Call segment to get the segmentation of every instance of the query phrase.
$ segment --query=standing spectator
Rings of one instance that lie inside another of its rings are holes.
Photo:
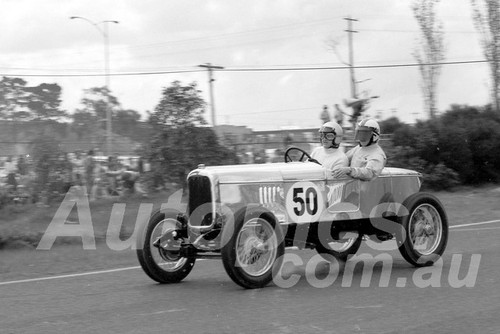
[[[71,182],[72,176],[70,170],[71,165],[68,159],[66,154],[62,153],[52,162],[51,170],[49,174],[49,181],[51,184],[51,193],[66,194],[71,187]]]
[[[83,162],[80,151],[77,151],[73,154],[71,154],[71,160],[73,173],[73,177],[74,185],[79,186],[83,186],[84,170]]]
[[[64,188],[62,192],[67,193],[73,185],[73,166],[71,161],[70,160],[69,153],[63,155],[62,167],[64,178],[63,176],[64,182]]]
[[[94,162],[95,167],[94,168],[94,182],[92,190],[91,198],[96,199],[103,198],[106,194],[106,190],[105,192],[106,186],[106,176],[105,178],[106,169],[99,160],[95,159]]]
[[[17,183],[16,176],[17,168],[11,157],[8,157],[6,162],[5,165],[5,171],[7,175],[7,183],[12,189],[14,192],[17,188]]]
[[[109,195],[114,196],[119,196],[117,177],[118,178],[124,170],[119,166],[121,165],[115,156],[109,156],[108,159],[108,168],[106,172],[106,175],[108,179],[108,191]]]
[[[143,174],[144,172],[144,162],[143,157],[139,157],[139,159],[137,163],[137,169],[140,174]]]
[[[22,155],[21,154],[18,158],[17,165],[17,170],[20,175],[26,175],[27,173],[28,166],[25,157]]]
[[[92,191],[94,184],[94,171],[95,167],[94,154],[93,150],[89,150],[87,156],[84,161],[85,175],[85,179],[87,190],[87,195],[91,196],[90,197],[90,200],[94,200],[94,198],[92,198],[93,191]]]
[[[322,124],[326,123],[331,121],[330,115],[328,110],[328,106],[326,105],[324,105],[323,108],[322,113],[321,111],[320,117]]]
[[[124,168],[121,173],[120,177],[122,184],[124,194],[132,194],[136,192],[136,183],[138,180],[140,175],[139,172],[133,170],[128,164],[124,164]]]

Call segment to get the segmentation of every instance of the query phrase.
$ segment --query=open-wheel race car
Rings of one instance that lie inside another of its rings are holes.
[[[202,165],[190,172],[187,179],[189,192],[187,210],[183,211],[170,208],[157,211],[150,218],[138,239],[137,257],[145,273],[154,280],[161,283],[173,283],[181,281],[190,273],[197,258],[222,258],[225,270],[234,282],[245,288],[260,288],[272,281],[274,272],[281,267],[286,246],[315,249],[328,260],[334,258],[344,261],[357,252],[364,236],[378,242],[395,239],[400,252],[404,259],[414,266],[431,266],[444,252],[448,236],[448,223],[445,211],[439,200],[431,194],[420,192],[422,174],[410,170],[386,167],[378,177],[371,181],[363,181],[351,178],[335,179],[331,177],[331,172],[312,160],[307,152],[292,146],[285,152],[285,163],[217,166],[207,167]]]

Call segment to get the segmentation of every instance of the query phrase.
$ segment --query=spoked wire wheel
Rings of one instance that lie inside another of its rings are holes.
[[[241,210],[235,215],[234,228],[228,226],[224,227],[222,239],[223,246],[221,252],[224,268],[232,280],[239,285],[245,288],[259,288],[263,287],[271,281],[273,277],[273,273],[281,267],[284,251],[284,240],[282,234],[281,227],[277,225],[276,220],[273,214],[261,208],[250,208]]]
[[[172,211],[156,212],[150,219],[147,225],[140,235],[138,241],[143,243],[137,249],[137,257],[142,268],[149,277],[160,283],[175,283],[180,281],[188,275],[194,266],[195,258],[182,256],[180,251],[182,240],[174,238],[176,232],[182,228],[182,224],[178,220],[178,212]]]
[[[448,238],[448,220],[443,206],[439,200],[433,195],[426,193],[416,193],[404,201],[403,206],[407,211],[404,215],[400,214],[399,221],[401,225],[401,230],[396,236],[401,255],[410,263],[416,266],[428,266],[434,264],[441,256],[445,250]]]
[[[171,272],[175,272],[178,268],[183,266],[188,259],[180,256],[180,250],[181,240],[176,240],[172,237],[165,238],[165,236],[171,236],[174,231],[178,228],[178,220],[171,218],[166,218],[158,223],[154,228],[151,234],[150,241],[150,245],[153,261],[165,271]]]
[[[441,218],[437,210],[434,206],[425,203],[418,206],[413,212],[410,218],[409,227],[410,231],[409,232],[410,241],[415,251],[421,255],[429,255],[435,252],[439,245],[443,234],[442,231],[443,226]]]
[[[278,242],[272,226],[265,220],[261,218],[256,218],[248,221],[243,225],[236,239],[236,265],[241,267],[249,276],[260,276],[269,270],[272,266],[278,250]]]

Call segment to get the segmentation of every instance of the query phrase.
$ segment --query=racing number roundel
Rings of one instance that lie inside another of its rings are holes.
[[[318,186],[311,182],[305,181],[295,183],[288,191],[286,198],[286,206],[287,212],[291,220],[297,223],[307,223],[316,221],[322,213],[324,208],[324,203],[322,193]]]

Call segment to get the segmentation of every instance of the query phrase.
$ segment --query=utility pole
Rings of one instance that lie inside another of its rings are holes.
[[[71,16],[70,19],[78,19],[86,21],[95,27],[104,38],[104,67],[105,87],[109,93],[110,89],[109,67],[109,42],[108,23],[118,24],[120,21],[112,20],[107,20],[99,22],[95,22],[88,19],[84,17],[78,16]],[[109,104],[110,99],[108,94],[107,98],[106,113],[106,153],[109,157],[113,154],[112,135],[112,111]],[[100,27],[101,24],[103,28]]]
[[[215,79],[213,79],[213,70],[216,69],[224,69],[224,67],[220,66],[215,66],[210,63],[209,63],[201,65],[197,65],[200,67],[207,68],[209,76],[209,81],[210,101],[211,108],[212,126],[215,127],[216,125],[216,117],[215,104],[213,90],[213,81],[215,81]]]
[[[351,88],[351,94],[352,98],[357,98],[357,94],[355,77],[354,72],[354,66],[353,45],[353,38],[352,34],[359,32],[354,30],[353,29],[352,25],[353,21],[359,21],[356,19],[354,19],[349,16],[350,17],[344,18],[348,23],[348,28],[344,31],[348,32],[349,46],[349,60]]]

